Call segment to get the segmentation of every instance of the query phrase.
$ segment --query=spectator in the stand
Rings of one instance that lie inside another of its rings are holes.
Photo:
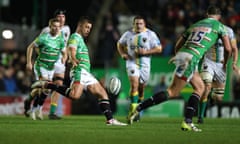
[[[11,67],[8,67],[5,71],[3,79],[5,87],[5,91],[6,93],[11,95],[17,93],[19,89],[18,88],[15,76],[14,75],[15,71],[13,67],[9,66]]]
[[[15,70],[16,74],[15,73],[16,77],[17,85],[19,89],[20,94],[21,93],[28,94],[30,91],[30,87],[32,83],[33,77],[32,78],[32,73],[28,71],[26,71],[25,67],[26,61],[26,57],[24,53],[22,52],[16,51],[16,53],[14,53],[13,60],[13,66]]]
[[[19,88],[19,92],[25,94],[27,94],[31,91],[30,87],[32,83],[33,79],[32,74],[30,71],[25,71],[27,72],[20,70],[16,73],[16,77],[17,85]]]
[[[3,79],[3,73],[0,73],[0,93],[4,92],[5,90],[5,85]]]
[[[101,55],[99,56],[102,61],[104,65],[104,67],[109,67],[113,65],[113,63],[114,57],[117,51],[116,43],[120,36],[119,32],[118,31],[115,27],[113,21],[112,14],[108,12],[105,18],[105,22],[102,30],[100,35],[99,46],[100,44],[99,52],[97,52]]]
[[[174,46],[173,48],[174,44],[173,41],[169,40],[171,39],[166,38],[161,40],[164,48],[162,52],[162,56],[171,56],[174,52]]]

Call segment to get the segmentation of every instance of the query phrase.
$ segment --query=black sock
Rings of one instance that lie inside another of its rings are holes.
[[[31,109],[31,105],[33,98],[30,94],[29,96],[24,102],[24,108],[25,112],[26,112]]]
[[[38,95],[34,97],[33,106],[33,107],[37,107],[38,106],[39,96]]]
[[[58,85],[57,85],[53,83],[48,83],[46,88],[48,89],[55,90],[58,88]]]
[[[194,93],[193,92],[188,101],[188,102],[185,113],[185,121],[188,123],[192,123],[192,117],[193,117],[195,112],[196,112],[200,98],[200,96],[198,94]]]
[[[101,110],[105,116],[107,120],[109,120],[113,118],[112,113],[110,106],[109,100],[103,99],[99,101],[99,105]]]
[[[42,92],[39,97],[38,104],[38,105],[42,106],[44,104],[46,97],[47,99],[48,94]]]
[[[72,99],[69,94],[71,90],[70,88],[64,85],[62,85],[60,86],[55,84],[49,83],[47,86],[48,89],[51,89],[56,91],[66,97],[70,99]]]
[[[168,96],[168,93],[166,92],[159,92],[155,94],[151,97],[147,99],[140,103],[138,107],[137,106],[137,111],[139,111],[139,112],[143,110],[148,108],[149,107],[154,106],[152,105],[156,105],[167,100]]]

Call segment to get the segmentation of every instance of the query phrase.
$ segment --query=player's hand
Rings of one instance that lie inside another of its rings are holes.
[[[26,69],[30,71],[32,71],[32,67],[33,67],[31,63],[27,63],[26,65]]]
[[[140,57],[146,55],[147,55],[147,50],[143,48],[138,48],[134,50],[136,51],[135,52],[136,56]]]
[[[234,72],[239,73],[239,69],[235,63],[232,64],[232,70],[233,68]]]
[[[120,56],[125,60],[128,60],[132,58],[127,54],[125,53]]]
[[[73,67],[77,66],[80,62],[80,61],[76,59],[72,59],[72,62],[71,60]]]
[[[147,50],[143,48],[139,48],[138,51],[138,55],[142,56],[147,54]]]
[[[221,68],[225,71],[223,72],[226,72],[227,66],[227,64],[223,64],[223,68]]]

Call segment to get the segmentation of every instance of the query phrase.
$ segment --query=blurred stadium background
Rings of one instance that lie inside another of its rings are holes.
[[[70,27],[72,32],[74,32],[78,18],[83,15],[88,15],[94,20],[94,26],[92,32],[88,40],[92,62],[92,70],[96,77],[103,82],[107,81],[112,76],[118,76],[122,82],[122,88],[121,93],[117,96],[111,96],[114,112],[118,115],[126,115],[127,111],[129,85],[125,70],[124,61],[121,60],[116,50],[116,42],[122,33],[131,27],[132,19],[135,15],[140,14],[146,18],[149,28],[153,29],[158,35],[164,48],[163,54],[153,56],[152,65],[152,73],[146,91],[146,97],[159,90],[166,87],[170,82],[173,69],[173,65],[168,65],[167,62],[172,55],[176,38],[192,23],[204,17],[204,10],[211,4],[217,4],[222,8],[223,14],[222,22],[232,27],[235,31],[238,42],[238,47],[240,47],[240,0],[135,0],[82,0],[80,5],[66,0],[27,0],[23,1],[17,0],[0,0],[0,30],[1,34],[0,39],[0,115],[21,115],[23,112],[23,100],[28,96],[30,84],[34,81],[32,73],[25,71],[25,65],[26,59],[25,52],[28,45],[39,33],[42,28],[47,25],[48,19],[52,17],[55,10],[59,8],[67,10],[67,23]],[[231,118],[240,116],[240,78],[236,75],[228,67],[228,77],[224,99],[223,103],[216,105],[210,105],[206,115],[209,117],[224,117]],[[100,114],[95,97],[85,93],[80,100],[72,102],[64,98],[61,98],[58,112],[60,115],[95,114]],[[187,97],[192,90],[190,86],[186,86],[178,99],[166,103],[160,106],[154,107],[145,112],[147,116],[178,117],[183,115],[183,110]],[[49,99],[45,106],[45,113],[47,114],[49,106]],[[161,82],[162,86],[158,86]]]

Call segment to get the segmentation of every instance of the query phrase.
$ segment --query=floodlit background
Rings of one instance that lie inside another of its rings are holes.
[[[228,25],[234,29],[238,42],[240,48],[240,0],[83,0],[79,1],[59,0],[0,0],[0,114],[22,114],[23,110],[23,99],[28,96],[30,85],[34,81],[32,73],[25,70],[26,59],[25,55],[27,46],[33,41],[43,27],[47,26],[49,18],[53,17],[54,10],[61,8],[67,11],[66,17],[72,33],[75,31],[78,18],[83,15],[87,15],[91,17],[93,21],[93,29],[89,37],[87,42],[89,46],[92,63],[92,70],[95,76],[100,80],[105,82],[112,76],[118,76],[122,82],[122,92],[116,97],[111,97],[113,105],[113,109],[116,114],[125,115],[127,110],[129,85],[125,70],[124,61],[121,60],[116,50],[116,43],[122,33],[130,28],[132,24],[132,18],[139,14],[145,16],[149,28],[153,30],[158,34],[164,49],[163,53],[159,55],[153,56],[151,76],[146,91],[146,98],[161,89],[165,89],[171,81],[171,77],[174,67],[167,64],[168,59],[173,55],[173,50],[176,39],[188,26],[205,16],[205,9],[211,4],[216,4],[221,7],[223,16],[222,22]],[[229,68],[228,71],[228,79],[223,104],[215,106],[209,108],[207,115],[210,117],[239,117],[240,83],[239,78],[234,75]],[[70,102],[64,98],[60,98],[59,114],[99,114],[96,99],[87,93],[78,101]],[[160,107],[150,110],[145,114],[151,116],[182,116],[184,104],[192,90],[190,86],[186,86],[178,100],[170,102]],[[47,114],[49,106],[49,100],[45,105]],[[178,112],[169,110],[170,109],[179,109]]]

